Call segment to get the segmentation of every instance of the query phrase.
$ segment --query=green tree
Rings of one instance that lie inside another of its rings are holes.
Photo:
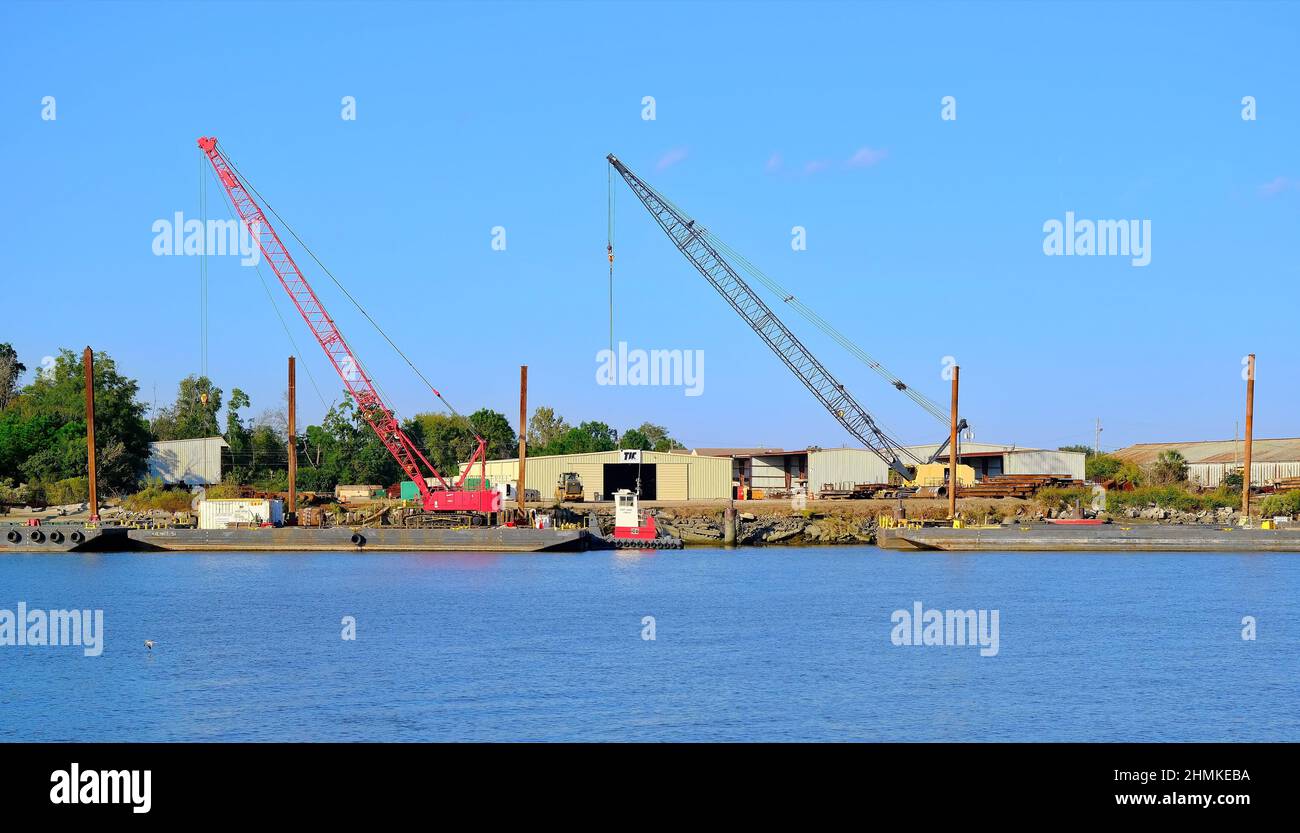
[[[556,415],[551,407],[541,406],[534,410],[527,429],[527,441],[530,448],[541,449],[549,445],[568,432],[571,427],[562,417]]]
[[[682,444],[669,436],[668,429],[645,421],[637,430],[647,438],[650,444],[650,449],[659,452],[665,452],[685,448]]]
[[[644,432],[638,429],[632,428],[624,432],[619,440],[619,448],[624,449],[630,449],[651,450],[654,446]]]
[[[1160,454],[1150,467],[1151,480],[1157,484],[1168,484],[1186,482],[1188,466],[1185,457],[1178,451],[1170,449]]]
[[[481,408],[468,417],[475,432],[486,440],[487,459],[508,459],[518,455],[518,438],[508,419],[502,414],[491,409]]]
[[[1059,447],[1058,450],[1062,451],[1071,452],[1084,453],[1087,458],[1090,458],[1097,453],[1092,447],[1081,444],[1074,445],[1071,445]]]
[[[241,464],[250,453],[250,438],[248,430],[243,421],[239,411],[250,406],[252,402],[245,392],[238,388],[233,388],[226,412],[226,430],[224,436],[227,443],[230,447],[231,454],[237,465]]]
[[[26,371],[26,366],[19,361],[17,353],[9,343],[0,343],[0,410],[7,408],[17,391],[18,381],[22,373]]]
[[[610,451],[616,448],[614,430],[603,422],[587,421],[570,430],[539,451],[539,456]]]
[[[87,475],[86,449],[85,381],[81,357],[63,348],[48,371],[40,374],[12,398],[0,419],[0,476],[50,484]],[[118,372],[115,362],[106,353],[95,354],[95,395],[97,456],[107,464],[99,470],[101,485],[109,494],[132,490],[147,461],[150,434],[144,416],[145,405],[137,400],[138,384]]]
[[[222,405],[222,390],[214,385],[210,379],[204,376],[189,375],[179,382],[177,396],[173,405],[160,409],[155,416],[151,427],[156,438],[160,440],[190,439],[217,436],[221,434],[216,416]]]
[[[468,460],[477,445],[470,425],[463,418],[441,413],[424,413],[416,416],[415,420],[419,425],[424,449],[429,460],[444,477],[458,473],[460,463]]]
[[[1086,459],[1085,466],[1085,475],[1087,479],[1097,482],[1113,479],[1122,467],[1123,463],[1120,459],[1108,454],[1095,454]]]

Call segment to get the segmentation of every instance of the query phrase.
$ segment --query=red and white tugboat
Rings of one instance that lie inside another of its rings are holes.
[[[615,523],[612,541],[616,549],[675,549],[683,547],[681,539],[669,536],[660,536],[654,517],[648,512],[643,515],[640,513],[638,495],[631,490],[623,489],[614,493],[615,511]]]

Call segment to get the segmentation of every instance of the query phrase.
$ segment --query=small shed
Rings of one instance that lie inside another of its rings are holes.
[[[166,485],[206,486],[221,483],[223,452],[230,447],[221,436],[179,440],[156,441],[149,444],[149,457],[147,465],[148,476],[162,480]]]

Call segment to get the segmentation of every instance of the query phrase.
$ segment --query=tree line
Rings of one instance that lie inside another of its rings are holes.
[[[110,355],[95,354],[96,451],[99,488],[106,495],[127,495],[145,486],[150,441],[222,436],[230,448],[223,462],[223,480],[272,491],[288,489],[287,403],[277,403],[254,413],[249,395],[236,386],[227,393],[206,376],[190,375],[179,381],[174,401],[149,413],[136,381],[121,374]],[[27,368],[10,345],[0,343],[0,505],[73,503],[85,500],[88,492],[84,377],[80,355],[65,349],[22,384]],[[299,430],[294,449],[298,465],[297,487],[309,491],[329,491],[341,483],[393,484],[406,477],[347,394],[327,411],[320,423]],[[519,438],[505,414],[483,407],[466,417],[440,413],[420,413],[403,421],[402,428],[445,477],[454,477],[476,448],[476,435],[486,439],[488,460],[517,457]],[[664,427],[647,422],[620,433],[603,421],[583,421],[574,426],[545,406],[534,409],[527,427],[528,456],[606,451],[621,448],[664,451],[684,448]]]

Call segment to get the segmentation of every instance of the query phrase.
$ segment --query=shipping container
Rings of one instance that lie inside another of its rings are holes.
[[[383,491],[381,486],[368,484],[358,485],[338,485],[335,489],[335,497],[339,502],[360,501],[367,501],[373,498],[377,491],[382,497]]]
[[[247,525],[261,525],[267,522],[279,527],[283,522],[283,500],[252,499],[207,499],[199,502],[199,529],[226,529],[230,524]]]

